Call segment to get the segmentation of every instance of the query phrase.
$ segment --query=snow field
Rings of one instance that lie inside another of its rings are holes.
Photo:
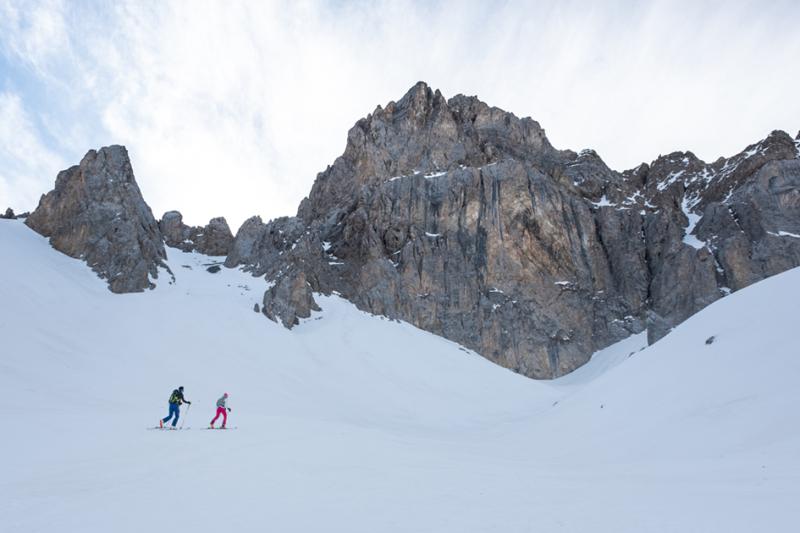
[[[420,531],[709,532],[793,531],[800,517],[795,503],[800,492],[800,432],[796,414],[800,398],[796,325],[800,302],[800,270],[795,269],[720,300],[647,349],[641,334],[603,351],[577,372],[553,382],[536,382],[511,373],[454,344],[405,324],[367,315],[337,297],[319,297],[323,311],[289,332],[251,310],[263,295],[265,282],[233,269],[211,274],[204,269],[216,259],[168,249],[176,281],[144,294],[114,295],[83,263],[60,254],[19,221],[0,221],[0,349],[3,474],[0,478],[0,530],[12,532],[57,531],[262,531],[397,532]],[[167,413],[167,396],[181,384],[193,406],[181,410],[189,431],[145,431]],[[214,401],[224,392],[231,393],[229,422],[237,431],[200,431],[214,415]]]

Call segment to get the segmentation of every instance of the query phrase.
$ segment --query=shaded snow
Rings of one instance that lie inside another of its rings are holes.
[[[585,365],[567,375],[552,381],[554,385],[571,387],[586,384],[601,376],[608,371],[622,363],[637,352],[647,347],[647,336],[646,331],[632,336],[592,355],[590,364]]]
[[[688,224],[685,230],[685,234],[683,240],[683,242],[691,246],[696,249],[701,249],[706,246],[706,243],[693,234],[695,227],[702,217],[702,216],[691,211],[688,198],[684,198],[682,205],[682,210],[688,220]]]

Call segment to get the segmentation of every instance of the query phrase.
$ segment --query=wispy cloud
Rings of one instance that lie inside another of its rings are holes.
[[[139,183],[155,212],[178,208],[195,224],[222,213],[235,225],[251,213],[268,217],[292,213],[318,173],[342,152],[348,127],[377,106],[398,98],[420,78],[450,96],[462,92],[541,122],[556,147],[596,148],[613,168],[628,168],[674,149],[690,149],[708,159],[733,153],[777,127],[793,131],[800,126],[800,99],[795,95],[800,73],[793,65],[800,56],[800,35],[794,26],[800,15],[798,2],[504,2],[261,2],[142,2],[137,0],[112,4],[0,4],[3,58],[12,67],[34,72],[37,82],[15,89],[44,130],[38,133],[41,149],[79,160],[81,151],[104,144],[123,143],[129,147]],[[22,165],[11,155],[2,153],[0,167]],[[15,199],[18,182],[5,195]],[[27,102],[43,91],[48,97]]]
[[[3,33],[2,46],[5,53],[14,57],[21,62],[33,68],[42,76],[47,76],[52,68],[64,57],[69,39],[64,19],[64,4],[59,0],[47,0],[37,3],[16,3],[6,0],[0,3],[0,29]]]
[[[49,149],[39,138],[38,131],[25,109],[19,95],[3,91],[0,95],[0,159],[3,163],[0,167],[0,198],[16,199],[15,205],[25,209],[35,206],[41,194],[48,191],[52,186],[56,173],[64,167],[64,161]]]

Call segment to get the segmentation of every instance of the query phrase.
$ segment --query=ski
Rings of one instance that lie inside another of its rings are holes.
[[[203,428],[206,430],[234,430],[239,428],[237,427],[233,426],[235,427],[218,428],[212,427]]]

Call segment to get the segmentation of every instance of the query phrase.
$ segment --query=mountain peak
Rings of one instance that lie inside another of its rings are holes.
[[[411,87],[398,102],[410,102],[419,101],[422,99],[427,98],[434,93],[433,92],[427,83],[423,81],[419,81]]]
[[[309,197],[301,206],[299,213],[303,218],[313,218],[316,213],[328,212],[332,206],[349,202],[355,191],[364,186],[374,185],[399,176],[442,172],[461,167],[479,167],[507,158],[533,160],[554,151],[538,123],[529,118],[522,119],[501,109],[489,106],[475,97],[459,95],[447,100],[438,89],[433,91],[425,82],[417,82],[398,102],[390,102],[384,107],[378,106],[373,113],[359,120],[348,133],[346,151],[325,171],[319,174]]]
[[[157,278],[159,267],[165,267],[166,256],[162,235],[150,209],[145,202],[136,183],[127,151],[124,146],[114,145],[95,150],[89,150],[79,164],[59,173],[53,190],[42,197],[38,206],[26,221],[27,225],[50,240],[53,247],[70,256],[83,259],[102,277],[108,280],[109,288],[114,292],[136,292],[155,286],[151,280]]]

